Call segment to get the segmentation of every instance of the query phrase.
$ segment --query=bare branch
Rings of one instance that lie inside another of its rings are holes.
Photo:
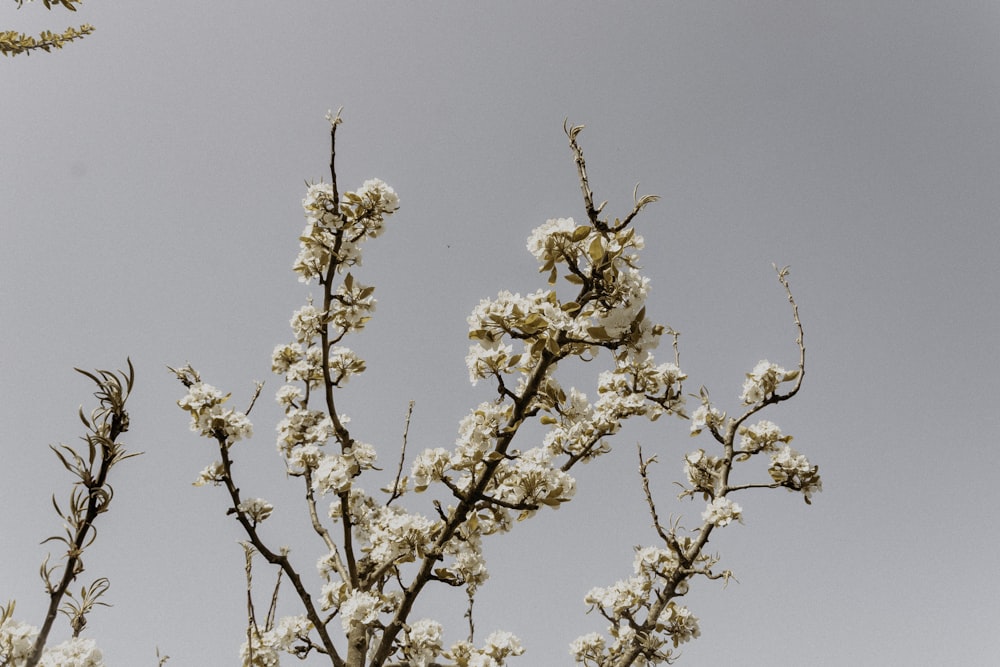
[[[573,152],[578,171],[580,185],[588,218],[591,224],[600,231],[608,231],[608,225],[598,217],[604,206],[603,202],[600,207],[594,208],[593,193],[590,187],[586,169],[586,164],[582,150],[577,142],[577,136],[584,129],[584,125],[569,126],[568,119],[565,119],[563,129],[569,140],[570,147]]]
[[[651,516],[655,530],[664,542],[669,544],[670,540],[664,530],[660,522],[654,501],[650,489],[648,473],[648,466],[657,461],[655,456],[644,460],[641,445],[637,443],[637,449],[639,461],[639,471],[642,481],[642,485],[645,497]]]
[[[409,401],[402,439],[402,444],[397,472],[391,490],[390,498],[386,501],[386,506],[390,505],[393,501],[402,496],[404,490],[400,486],[404,464],[410,423],[415,403],[414,400]]]

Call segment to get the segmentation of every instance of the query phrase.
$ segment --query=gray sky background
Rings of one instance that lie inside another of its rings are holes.
[[[48,497],[65,497],[70,480],[45,445],[77,439],[76,409],[91,389],[71,368],[121,367],[130,354],[138,372],[128,444],[147,453],[118,467],[115,503],[101,521],[85,577],[110,576],[113,608],[96,610],[88,627],[111,665],[155,665],[155,646],[172,656],[170,666],[237,664],[244,609],[242,553],[220,489],[191,487],[197,472],[215,458],[211,444],[193,435],[175,402],[183,393],[164,367],[189,362],[244,405],[256,378],[268,381],[254,415],[257,437],[238,451],[242,490],[274,501],[273,542],[294,544],[300,569],[311,574],[318,551],[275,450],[271,348],[289,339],[288,318],[308,294],[293,274],[305,181],[328,177],[327,109],[345,105],[338,152],[340,185],[351,190],[375,175],[395,187],[403,205],[382,238],[370,244],[358,279],[376,284],[379,309],[367,332],[349,343],[370,365],[341,398],[358,438],[379,445],[384,467],[394,467],[408,400],[416,400],[409,451],[453,443],[459,418],[492,391],[467,385],[465,318],[480,298],[544,286],[524,243],[529,231],[549,217],[585,217],[562,119],[588,125],[581,137],[597,198],[626,213],[634,185],[664,198],[639,220],[654,318],[681,330],[681,360],[691,392],[704,383],[723,406],[735,411],[743,375],[762,357],[792,367],[797,359],[790,314],[770,263],[790,264],[808,347],[807,377],[800,397],[768,413],[823,472],[825,490],[810,507],[784,491],[742,494],[746,525],[726,527],[712,542],[740,584],[697,583],[685,601],[701,620],[702,638],[685,646],[680,664],[804,665],[991,664],[999,654],[998,491],[997,213],[1000,197],[1000,7],[996,3],[828,2],[768,3],[351,3],[303,1],[292,3],[86,3],[76,15],[34,6],[0,11],[0,27],[30,30],[93,22],[96,34],[63,50],[0,63],[0,354],[2,444],[0,601],[17,598],[17,618],[40,625],[44,599],[36,570],[47,550],[37,543],[60,528]],[[635,441],[661,459],[655,471],[660,510],[698,518],[702,504],[674,500],[684,452],[709,443],[688,438],[686,422],[663,420],[623,431],[609,460],[579,470],[577,499],[486,545],[493,578],[480,595],[476,619],[480,639],[497,627],[515,632],[528,648],[521,665],[570,664],[567,642],[604,624],[585,614],[584,593],[630,574],[632,545],[654,541],[636,476]],[[463,635],[461,593],[433,598],[420,613],[451,623],[449,640]],[[572,375],[592,395],[597,370]],[[257,581],[273,580],[261,564]]]

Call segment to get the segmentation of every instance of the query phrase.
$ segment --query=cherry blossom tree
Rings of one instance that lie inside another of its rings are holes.
[[[292,315],[292,337],[272,350],[272,370],[284,380],[274,396],[285,413],[277,428],[277,451],[287,475],[301,485],[302,508],[322,549],[306,566],[317,568],[319,586],[311,589],[302,562],[268,533],[273,504],[243,492],[233,470],[243,442],[254,434],[250,414],[263,386],[258,384],[245,411],[233,406],[229,394],[207,383],[190,364],[171,370],[186,390],[177,405],[190,415],[191,430],[213,442],[218,456],[199,473],[194,485],[220,487],[230,514],[242,528],[247,578],[247,629],[240,652],[244,667],[278,666],[282,656],[318,656],[335,667],[499,667],[526,651],[516,636],[500,629],[476,642],[471,603],[490,575],[483,553],[483,540],[508,535],[517,523],[572,500],[578,489],[572,472],[582,463],[600,464],[624,423],[631,418],[688,420],[690,433],[705,444],[681,457],[685,479],[679,497],[702,502],[699,523],[663,522],[648,468],[657,460],[639,448],[636,481],[642,487],[652,526],[649,545],[636,548],[631,575],[588,591],[581,606],[603,617],[607,629],[578,636],[567,649],[578,664],[603,667],[672,663],[683,644],[700,635],[699,619],[683,602],[697,578],[727,581],[732,576],[706,548],[712,533],[742,519],[743,510],[733,497],[749,489],[784,489],[801,494],[806,503],[822,488],[817,466],[789,445],[792,437],[758,414],[797,395],[805,373],[803,329],[785,268],[774,268],[790,307],[798,358],[791,370],[763,359],[744,375],[739,405],[730,415],[704,389],[686,394],[687,375],[680,367],[679,333],[651,319],[645,304],[651,281],[642,273],[639,255],[644,245],[635,223],[657,196],[636,196],[627,214],[611,219],[593,197],[577,125],[564,125],[582,192],[584,217],[549,219],[531,232],[526,249],[537,259],[544,284],[526,296],[504,291],[479,303],[468,317],[470,346],[466,358],[470,382],[493,384],[496,398],[471,407],[459,424],[454,446],[407,452],[408,417],[400,451],[382,452],[352,435],[350,417],[337,408],[349,379],[365,371],[367,363],[345,344],[364,330],[375,310],[374,288],[355,277],[368,241],[379,237],[400,206],[392,187],[374,178],[352,191],[340,190],[335,163],[339,111],[330,120],[330,182],[309,183],[303,203],[307,221],[292,268],[301,282],[318,287]],[[61,569],[42,565],[43,582],[52,602],[41,629],[15,620],[13,602],[0,610],[0,665],[99,667],[104,661],[94,641],[78,636],[108,583],[98,579],[61,608],[71,621],[72,640],[45,649],[49,630],[69,586],[83,570],[81,557],[95,521],[112,499],[106,473],[128,455],[116,438],[129,427],[124,405],[134,378],[130,372],[86,374],[98,384],[99,408],[85,421],[89,456],[56,447],[62,465],[79,477],[65,519],[67,552]],[[433,586],[456,590],[456,605],[469,604],[467,638],[447,643],[442,622],[415,615],[416,601]],[[266,614],[256,611],[252,566],[259,557],[279,571]],[[597,357],[605,359],[590,388],[564,387],[565,369],[575,365],[591,370]],[[735,466],[763,460],[767,477],[746,483],[731,482]],[[279,618],[276,609],[281,585],[300,613]],[[389,484],[375,484],[379,456],[389,460]],[[666,337],[667,361],[653,356]]]
[[[750,488],[785,488],[802,494],[807,503],[821,487],[818,468],[787,444],[792,439],[771,422],[750,420],[766,408],[789,399],[799,391],[805,368],[803,332],[785,268],[776,271],[792,309],[799,359],[792,371],[762,360],[745,376],[739,413],[727,416],[701,389],[695,409],[688,416],[676,332],[650,319],[644,306],[650,282],[640,271],[639,254],[644,241],[635,228],[636,219],[657,196],[636,197],[628,214],[611,220],[595,202],[578,138],[583,126],[565,125],[583,196],[585,220],[549,219],[530,234],[527,245],[548,283],[529,295],[504,292],[480,302],[468,318],[470,346],[466,359],[471,382],[495,383],[497,398],[473,406],[459,425],[454,448],[425,449],[408,461],[404,442],[394,482],[374,493],[362,487],[376,466],[376,448],[355,438],[336,403],[351,377],[364,371],[367,363],[343,343],[364,329],[375,309],[374,288],[353,276],[366,242],[379,236],[400,205],[395,191],[379,179],[368,180],[356,191],[340,192],[334,161],[340,114],[331,116],[331,181],[309,184],[303,204],[307,220],[293,268],[302,283],[317,282],[320,295],[296,310],[291,321],[293,339],[274,348],[271,368],[286,382],[275,394],[286,415],[278,426],[277,448],[288,474],[301,480],[305,509],[324,548],[318,559],[322,589],[309,592],[288,551],[270,544],[264,525],[274,508],[266,499],[243,496],[232,473],[240,442],[253,434],[248,413],[230,406],[227,394],[203,381],[191,365],[172,370],[188,391],[178,404],[191,415],[191,429],[217,443],[219,457],[201,472],[195,484],[223,486],[230,510],[245,531],[248,563],[254,552],[281,570],[301,604],[301,615],[282,618],[257,619],[251,604],[242,664],[249,666],[277,665],[281,654],[324,654],[335,667],[406,665],[500,666],[525,650],[513,634],[497,630],[478,645],[469,639],[445,645],[440,621],[413,617],[414,603],[430,585],[463,589],[470,601],[489,576],[482,549],[484,538],[509,533],[516,522],[570,501],[577,491],[572,469],[609,453],[609,441],[630,417],[690,419],[692,435],[707,434],[713,442],[684,458],[687,484],[681,496],[700,496],[705,502],[701,526],[691,529],[661,523],[646,470],[654,459],[639,452],[639,475],[655,531],[653,544],[636,550],[632,576],[587,593],[584,603],[607,620],[607,632],[581,635],[569,648],[577,663],[605,667],[671,662],[677,647],[700,634],[697,618],[681,602],[694,578],[729,579],[704,548],[712,532],[742,518],[742,509],[730,496]],[[608,356],[612,368],[597,374],[595,399],[559,381],[562,366]],[[768,480],[736,485],[729,483],[734,466],[759,456],[769,457]],[[664,335],[672,342],[672,359],[658,362],[653,354]],[[531,421],[546,429],[541,441],[523,433]],[[573,291],[567,297],[556,288],[561,278]]]

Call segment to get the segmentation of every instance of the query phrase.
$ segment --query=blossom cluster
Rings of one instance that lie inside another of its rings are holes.
[[[74,637],[54,646],[44,648],[38,664],[42,667],[104,667],[103,655],[93,639]],[[7,617],[0,625],[0,665],[7,667],[25,667],[39,632],[38,628]]]
[[[277,667],[280,663],[280,652],[293,652],[296,643],[308,641],[309,632],[313,629],[313,624],[304,616],[282,617],[275,627],[269,630],[263,631],[255,627],[251,629],[249,642],[244,642],[240,650],[243,667]]]
[[[650,354],[641,359],[630,358],[613,371],[605,371],[598,377],[598,391],[601,396],[595,408],[615,423],[632,416],[644,416],[653,421],[665,413],[682,415],[685,399],[682,393],[682,383],[688,376],[675,364],[670,362],[654,365]]]
[[[771,454],[771,463],[767,471],[773,480],[792,491],[802,491],[806,503],[811,504],[812,494],[822,491],[822,483],[818,470],[818,466],[811,465],[806,457],[790,447],[785,446]]]
[[[425,490],[431,483],[440,482],[445,479],[449,470],[465,474],[465,481],[457,484],[459,488],[467,487],[473,476],[482,469],[486,462],[486,458],[512,414],[512,406],[508,403],[484,402],[462,419],[454,452],[441,448],[427,449],[417,456],[412,466],[411,476],[417,492]]]
[[[610,451],[610,446],[603,438],[617,431],[620,424],[598,411],[588,400],[587,395],[575,388],[571,388],[568,394],[564,392],[559,395],[560,400],[552,405],[541,418],[541,424],[550,425],[542,443],[552,456],[566,455],[586,462]],[[606,402],[601,405],[605,407],[610,404]]]
[[[639,655],[646,665],[671,661],[672,649],[700,635],[698,620],[687,608],[672,601],[662,607],[665,594],[682,595],[687,592],[690,573],[683,571],[677,553],[671,549],[656,547],[637,548],[633,565],[634,575],[609,587],[591,589],[584,601],[610,621],[609,634],[611,640],[596,632],[580,636],[570,644],[570,652],[578,663],[597,666],[611,664],[638,645]],[[679,540],[676,546],[689,545],[689,540]]]
[[[714,407],[707,403],[702,403],[691,415],[691,419],[690,432],[692,436],[698,435],[706,428],[718,434],[723,429],[726,421],[726,413]]]
[[[258,523],[263,521],[270,517],[273,511],[273,505],[264,499],[258,498],[244,499],[238,506],[239,510],[250,518],[253,522]]]
[[[786,444],[793,439],[791,435],[785,435],[777,425],[767,420],[762,420],[755,424],[748,426],[741,426],[738,431],[741,436],[741,452],[750,453],[756,453],[761,451],[772,452],[776,451],[779,444]]]
[[[401,649],[406,664],[415,667],[427,667],[431,664],[440,656],[444,649],[442,644],[443,628],[440,623],[431,619],[420,619],[405,628]]]
[[[372,179],[365,182],[357,191],[343,193],[339,200],[331,183],[311,183],[302,202],[308,223],[300,237],[300,252],[293,267],[302,282],[309,282],[313,279],[322,279],[332,265],[339,272],[345,267],[362,264],[360,245],[365,239],[377,237],[382,233],[385,219],[399,208],[399,200],[394,190],[381,180]]]
[[[442,523],[392,505],[379,504],[361,489],[353,487],[346,491],[349,517],[360,552],[364,554],[358,566],[366,572],[375,571],[387,574],[397,572],[400,565],[425,557],[441,530]],[[334,550],[318,560],[317,569],[324,582],[320,597],[320,606],[324,611],[337,610],[346,630],[352,624],[369,625],[375,621],[380,613],[392,611],[398,604],[398,592],[382,590],[365,590],[351,587],[339,562],[339,554]],[[335,520],[344,519],[341,513],[345,504],[336,499],[330,506],[330,517]]]
[[[524,651],[519,639],[508,631],[495,631],[485,639],[483,647],[478,648],[466,641],[461,641],[454,644],[443,656],[453,661],[456,667],[502,667],[506,664],[507,658],[522,655]]]
[[[45,650],[39,663],[39,667],[104,667],[103,655],[93,639],[72,638]]]
[[[720,457],[708,455],[703,448],[685,455],[685,472],[688,482],[694,491],[713,496],[721,491],[723,473],[725,469],[725,461]]]
[[[530,517],[536,508],[542,506],[556,506],[568,501],[576,494],[576,483],[574,478],[565,472],[553,466],[551,453],[544,448],[534,448],[520,454],[515,458],[500,461],[491,484],[492,496],[508,504],[522,508],[519,519]]]
[[[742,522],[742,510],[741,506],[728,498],[719,496],[713,499],[702,514],[702,518],[707,522],[717,527],[723,527],[735,520]]]
[[[25,665],[28,658],[33,648],[35,640],[38,634],[38,628],[29,625],[10,618],[6,618],[0,626],[0,665]]]
[[[284,376],[286,382],[302,381],[312,390],[321,386],[324,380],[322,347],[318,345],[310,345],[305,348],[298,342],[276,346],[272,354],[272,371],[276,374]],[[362,373],[366,368],[365,362],[350,349],[342,346],[334,346],[328,353],[327,368],[334,386],[342,387],[355,375]],[[293,401],[286,392],[285,397],[279,396],[279,401],[287,404]],[[295,388],[284,391],[294,394]]]
[[[362,471],[373,469],[377,456],[373,445],[354,440],[341,454],[319,455],[312,483],[313,489],[322,494],[339,494],[349,490],[354,477],[360,475]],[[298,459],[305,464],[305,459]]]
[[[540,271],[549,273],[549,283],[555,283],[559,264],[567,265],[566,279],[582,288],[576,300],[560,302],[554,290],[540,290],[524,297],[505,291],[500,292],[495,300],[483,300],[469,318],[470,336],[488,348],[506,336],[526,340],[530,354],[539,354],[543,348],[561,357],[570,354],[593,354],[596,347],[629,344],[630,353],[638,355],[656,347],[662,328],[651,324],[645,318],[644,307],[650,281],[641,275],[636,267],[637,255],[633,252],[643,246],[642,238],[629,227],[615,230],[599,229],[592,225],[579,225],[571,218],[550,219],[531,233],[527,243],[528,250],[541,262]],[[470,362],[470,371],[474,380],[485,376]],[[494,373],[498,370],[487,365],[483,370]],[[471,360],[476,361],[476,354],[470,353]]]
[[[187,394],[177,404],[191,415],[191,430],[198,432],[205,437],[218,438],[229,445],[252,436],[252,425],[245,413],[232,409],[224,409],[223,404],[229,399],[229,395],[223,395],[217,388],[202,382],[196,382],[190,386]]]
[[[758,404],[772,397],[781,383],[796,380],[800,374],[798,369],[788,371],[781,367],[766,360],[761,360],[746,377],[740,397],[744,404],[749,405]]]
[[[601,229],[591,224],[578,225],[573,218],[548,219],[533,231],[527,240],[527,249],[541,263],[540,272],[550,272],[549,283],[554,283],[557,274],[553,272],[558,264],[566,264],[571,273],[580,277],[606,271],[620,273],[637,266],[638,255],[634,252],[643,248],[644,240],[632,227],[608,228]],[[628,301],[614,291],[616,286],[612,281],[602,285],[602,291],[609,301]]]
[[[285,418],[277,425],[278,437],[278,450],[290,460],[297,459],[302,468],[315,468],[316,464],[306,452],[318,457],[318,447],[323,445],[335,434],[332,420],[325,412],[298,407],[294,404],[289,404],[286,409]],[[283,388],[278,395],[279,404],[288,393]]]

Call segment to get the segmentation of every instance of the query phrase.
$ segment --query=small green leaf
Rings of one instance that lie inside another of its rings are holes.
[[[595,236],[590,245],[588,251],[592,264],[596,265],[600,264],[601,259],[604,257],[604,250],[601,236]]]

